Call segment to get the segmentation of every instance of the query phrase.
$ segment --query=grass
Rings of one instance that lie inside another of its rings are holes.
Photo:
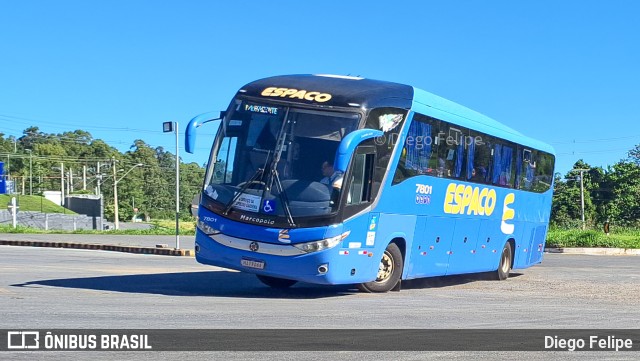
[[[55,213],[76,214],[76,213],[67,209],[48,200],[41,196],[18,195],[20,196],[16,196],[16,200],[19,206],[19,211],[34,211],[46,213]],[[6,195],[0,195],[0,206],[8,205],[11,200],[12,196]]]
[[[551,228],[548,233],[546,247],[593,247],[616,248],[631,248],[640,249],[640,229],[615,229],[611,234],[607,235],[602,230],[587,230]],[[91,230],[64,231],[60,230],[51,230],[47,231],[39,229],[19,226],[15,229],[8,225],[0,225],[0,233],[26,233],[49,234],[99,234],[122,235],[175,235],[175,220],[158,220],[152,222],[152,228],[143,230],[109,230],[105,231]],[[59,213],[76,214],[39,196],[20,196],[20,211],[41,211],[51,213]],[[180,235],[195,235],[195,221],[180,221]],[[0,205],[10,202],[10,197],[6,195],[0,195]]]
[[[148,229],[111,230],[99,231],[101,230],[78,230],[74,231],[54,230],[50,230],[46,231],[41,229],[19,226],[14,229],[9,225],[0,225],[0,233],[39,234],[89,234],[112,235],[175,235],[175,221],[162,221],[152,222],[152,227]],[[195,235],[195,223],[187,221],[180,221],[179,235]]]
[[[546,247],[592,247],[615,248],[631,248],[640,249],[640,229],[624,229],[616,230],[608,235],[600,230],[579,230],[553,229],[553,228],[548,231]]]

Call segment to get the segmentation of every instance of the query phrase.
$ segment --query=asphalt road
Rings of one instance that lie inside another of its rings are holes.
[[[384,294],[362,294],[347,286],[331,287],[299,284],[287,291],[277,291],[264,286],[252,275],[197,264],[193,258],[144,255],[97,251],[0,246],[0,328],[36,329],[45,328],[551,328],[638,328],[640,324],[640,256],[598,256],[547,254],[542,265],[513,273],[507,282],[486,281],[476,277],[453,277],[405,282],[403,291]],[[373,356],[360,352],[332,352],[330,359],[385,359],[464,358],[496,358],[511,357],[509,353],[377,353]],[[320,353],[275,353],[276,359],[324,359]],[[621,354],[583,353],[561,353],[562,358],[618,358]],[[250,353],[215,353],[216,358],[259,359],[264,357]],[[181,359],[209,357],[203,353],[169,353],[161,358]],[[549,359],[551,353],[520,353],[519,359]],[[76,353],[55,353],[56,358],[75,359],[83,355]],[[101,353],[98,358],[123,359],[123,353]],[[159,354],[137,354],[137,359],[157,359]],[[28,354],[12,354],[17,358],[32,359]]]

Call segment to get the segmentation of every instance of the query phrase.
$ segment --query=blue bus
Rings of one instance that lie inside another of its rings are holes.
[[[472,110],[412,86],[361,78],[329,75],[291,75],[260,79],[241,88],[217,120],[209,113],[193,118],[186,130],[186,151],[193,152],[198,127],[209,121],[218,120],[219,128],[212,145],[199,207],[195,249],[197,262],[256,274],[264,284],[284,289],[300,281],[318,284],[355,284],[365,292],[384,292],[400,289],[401,281],[414,278],[483,272],[500,281],[508,278],[510,270],[529,267],[542,261],[550,211],[555,156],[552,148]]]

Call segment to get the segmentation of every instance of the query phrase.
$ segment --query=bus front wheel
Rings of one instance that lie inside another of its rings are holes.
[[[379,268],[376,280],[370,282],[362,283],[358,285],[359,290],[366,292],[384,293],[394,289],[400,280],[403,268],[403,261],[401,251],[395,243],[390,243],[387,247],[382,257]]]
[[[267,276],[259,275],[257,275],[257,278],[264,284],[273,288],[282,289],[288,288],[294,285],[298,281],[292,280],[279,278]]]
[[[497,270],[493,272],[493,278],[497,280],[506,280],[509,276],[511,269],[513,254],[511,243],[507,242],[504,247],[502,251],[499,264]]]

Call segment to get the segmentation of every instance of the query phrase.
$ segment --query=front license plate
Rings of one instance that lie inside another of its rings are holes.
[[[248,259],[245,258],[241,259],[241,265],[247,267],[257,269],[264,269],[265,265],[265,262],[260,260]]]

